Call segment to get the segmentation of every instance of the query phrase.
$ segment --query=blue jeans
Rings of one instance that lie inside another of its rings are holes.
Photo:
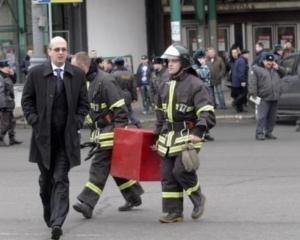
[[[215,101],[216,103],[219,107],[219,108],[224,109],[226,108],[224,96],[222,84],[221,83],[219,84],[214,86]]]
[[[150,85],[143,85],[142,87],[141,85],[140,91],[141,89],[141,94],[143,101],[143,103],[144,111],[148,112],[150,107],[152,107],[153,103],[153,101],[151,91]]]

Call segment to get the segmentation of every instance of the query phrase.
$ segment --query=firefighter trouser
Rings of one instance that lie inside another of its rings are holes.
[[[16,122],[14,118],[13,113],[12,111],[0,111],[0,140],[4,140],[3,139],[6,133],[8,133],[10,139],[13,139],[15,135],[15,130]]]
[[[89,180],[86,184],[82,192],[78,195],[78,200],[85,203],[94,208],[98,201],[103,191],[110,172],[111,161],[112,153],[112,149],[104,150],[99,149],[95,154],[90,167]],[[139,183],[133,180],[129,180],[121,178],[113,177],[122,194],[126,201],[133,203],[139,201],[140,195],[144,192],[142,188]]]
[[[176,212],[177,213],[183,213],[183,190],[188,195],[195,207],[201,204],[201,191],[197,175],[195,171],[189,172],[186,171],[182,163],[181,154],[177,155],[179,156],[164,157],[161,162],[161,172],[162,194],[163,212],[170,213]]]

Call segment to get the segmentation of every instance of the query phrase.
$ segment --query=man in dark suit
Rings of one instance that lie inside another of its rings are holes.
[[[69,184],[68,173],[71,168],[80,164],[80,133],[79,131],[83,124],[84,118],[87,113],[89,108],[87,94],[85,75],[79,68],[73,66],[66,61],[67,55],[67,42],[61,37],[54,37],[50,42],[48,50],[50,61],[32,68],[27,75],[27,80],[24,86],[22,101],[22,107],[27,121],[32,127],[32,135],[29,161],[37,163],[40,171],[39,183],[40,187],[40,195],[44,210],[44,219],[48,227],[52,227],[52,239],[59,239],[62,234],[62,227],[69,209]]]

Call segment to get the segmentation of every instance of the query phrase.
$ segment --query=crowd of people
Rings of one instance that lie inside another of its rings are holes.
[[[156,112],[156,120],[153,132],[157,143],[153,148],[161,157],[162,210],[165,214],[158,219],[162,223],[182,222],[183,218],[183,194],[185,190],[193,205],[191,219],[199,219],[203,213],[206,199],[202,192],[196,171],[198,167],[198,154],[204,142],[214,140],[209,131],[216,125],[215,108],[226,109],[223,87],[223,82],[226,76],[230,82],[232,105],[237,112],[244,112],[250,95],[258,110],[255,136],[256,140],[277,139],[273,134],[278,100],[284,85],[297,79],[285,75],[284,70],[279,64],[283,56],[292,52],[291,47],[287,50],[278,45],[274,46],[274,52],[264,49],[262,42],[256,44],[256,56],[250,68],[248,63],[249,50],[242,50],[237,46],[231,47],[229,60],[224,61],[213,48],[199,49],[191,56],[188,50],[180,44],[171,44],[162,55],[154,57],[150,62],[147,56],[143,54],[135,76],[127,67],[124,58],[106,59],[97,56],[94,50],[89,54],[85,52],[80,52],[68,57],[68,43],[61,37],[54,37],[49,44],[48,51],[49,61],[29,69],[32,50],[24,60],[24,73],[26,77],[21,103],[25,118],[32,127],[32,134],[29,160],[37,164],[40,172],[39,185],[45,223],[51,230],[51,239],[59,239],[63,233],[62,227],[69,211],[69,170],[80,164],[80,147],[91,147],[87,159],[91,158],[91,162],[88,179],[78,196],[73,208],[87,219],[92,218],[94,209],[103,193],[110,170],[114,140],[114,127],[126,128],[130,122],[137,128],[142,128],[141,122],[136,116],[131,104],[137,100],[139,91],[143,104],[143,113]],[[0,61],[0,121],[1,127],[0,146],[5,146],[4,137],[8,132],[10,145],[22,143],[15,138],[13,113],[14,105],[13,83],[14,75],[6,61]],[[113,177],[125,201],[124,205],[119,207],[118,211],[128,211],[141,205],[144,191],[139,182],[135,180]],[[80,130],[85,124],[90,130],[90,139],[88,144],[80,144]]]

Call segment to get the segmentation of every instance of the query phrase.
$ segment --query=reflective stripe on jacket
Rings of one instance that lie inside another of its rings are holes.
[[[87,120],[88,122],[93,124],[94,128],[90,135],[90,141],[99,144],[100,149],[108,149],[112,148],[113,144],[113,138],[114,136],[113,131],[114,127],[125,127],[128,123],[128,112],[125,103],[124,98],[122,98],[120,91],[118,87],[115,82],[114,78],[110,75],[100,70],[95,77],[89,85],[88,94],[90,105],[90,111]]]
[[[170,156],[180,154],[186,142],[190,142],[192,134],[202,138],[204,132],[215,126],[215,121],[214,108],[210,100],[209,94],[203,82],[194,76],[190,74],[183,72],[178,77],[173,80],[165,81],[160,85],[156,108],[157,116],[156,128],[155,133],[160,135],[157,142],[158,151],[161,156],[165,156],[167,154]],[[185,124],[183,124],[183,129],[170,129],[170,125],[179,123],[185,123],[188,122],[192,122],[194,127],[190,128]],[[194,144],[194,147],[199,150],[201,149],[203,142]]]

